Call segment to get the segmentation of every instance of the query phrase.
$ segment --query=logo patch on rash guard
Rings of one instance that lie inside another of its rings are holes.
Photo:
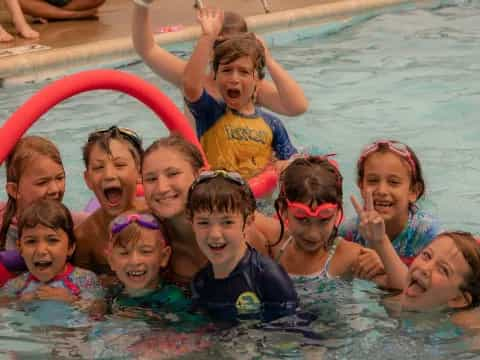
[[[246,141],[251,141],[263,144],[267,144],[267,138],[268,134],[262,130],[257,130],[246,127],[233,127],[228,125],[224,127],[224,128],[229,140]]]
[[[239,314],[247,314],[258,313],[261,308],[261,303],[256,294],[250,291],[248,291],[239,295],[236,301],[236,307]]]

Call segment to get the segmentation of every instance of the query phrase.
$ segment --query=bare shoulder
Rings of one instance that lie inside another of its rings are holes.
[[[77,245],[83,243],[89,239],[94,239],[98,236],[101,223],[100,214],[98,210],[85,219],[79,225],[75,227],[75,235],[78,241]]]
[[[362,246],[358,244],[352,242],[341,238],[336,251],[343,262],[349,266],[357,261],[359,255],[361,250]]]

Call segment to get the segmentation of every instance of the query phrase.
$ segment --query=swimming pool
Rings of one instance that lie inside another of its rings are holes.
[[[478,185],[480,178],[480,145],[477,139],[480,132],[476,110],[480,101],[480,46],[480,4],[479,0],[431,10],[420,10],[383,14],[373,18],[333,26],[310,37],[285,43],[282,35],[273,38],[273,54],[295,77],[303,86],[310,100],[310,110],[300,118],[284,119],[295,144],[304,144],[314,152],[335,152],[345,178],[345,197],[356,192],[354,164],[362,146],[376,138],[395,138],[411,145],[422,161],[427,182],[427,197],[422,205],[441,218],[445,227],[476,231],[480,222],[475,211],[480,199]],[[352,284],[310,284],[300,288],[307,309],[319,319],[292,319],[288,331],[272,327],[260,329],[248,324],[214,338],[215,345],[192,358],[208,358],[215,356],[226,358],[313,358],[378,359],[418,358],[423,359],[478,358],[479,354],[464,352],[473,338],[463,334],[449,323],[447,316],[423,316],[406,319],[392,319],[378,303],[381,292],[360,281]],[[76,209],[81,209],[90,196],[83,182],[80,148],[89,132],[100,124],[131,126],[144,136],[145,145],[166,132],[161,123],[137,101],[119,93],[96,92],[78,96],[62,104],[45,116],[30,132],[48,136],[60,146],[68,174],[67,204]],[[74,319],[71,330],[46,329],[36,325],[21,327],[22,317],[8,317],[1,322],[0,337],[9,339],[10,349],[22,350],[31,355],[54,339],[60,357],[68,353],[88,357],[89,344],[101,345],[91,340],[92,332],[82,329],[82,322]],[[43,83],[7,89],[0,101],[0,118],[5,119]],[[154,75],[141,63],[122,69],[137,74],[156,84],[180,105],[181,97],[177,91]],[[30,335],[40,337],[36,343],[28,339]],[[347,213],[352,214],[351,206],[346,204]],[[0,353],[8,348],[0,344]],[[159,347],[154,342],[145,346]],[[118,354],[125,350],[119,345]]]

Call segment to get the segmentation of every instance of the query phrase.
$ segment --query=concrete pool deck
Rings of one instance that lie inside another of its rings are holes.
[[[40,39],[33,41],[16,37],[14,41],[0,44],[0,80],[3,84],[39,80],[60,74],[76,67],[92,67],[96,65],[132,60],[138,58],[132,46],[130,35],[132,0],[108,0],[104,6],[99,9],[98,19],[52,22],[45,24],[33,24],[33,28],[40,32]],[[275,28],[286,28],[337,16],[342,16],[405,2],[404,0],[268,0],[272,12],[266,15],[260,0],[208,0],[208,6],[220,6],[226,10],[232,10],[246,17],[251,30],[260,31]],[[196,24],[192,0],[176,2],[172,1],[156,0],[152,8],[153,29],[159,29],[163,26],[182,25],[181,31],[155,35],[159,44],[166,44],[195,39],[199,34],[199,28]],[[0,13],[0,20],[8,32],[14,33],[6,12],[3,9]],[[26,46],[30,51],[21,53]]]

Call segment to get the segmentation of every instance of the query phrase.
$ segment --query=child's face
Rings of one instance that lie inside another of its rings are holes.
[[[70,246],[66,232],[61,229],[53,229],[40,224],[32,228],[27,228],[23,229],[22,236],[17,243],[21,254],[25,261],[27,267],[31,274],[43,282],[47,282],[53,279],[56,275],[60,274],[64,271],[67,260],[73,253],[75,249],[74,245]]]
[[[288,221],[288,230],[293,237],[298,248],[303,251],[308,252],[315,252],[324,248],[330,238],[333,231],[338,214],[339,209],[333,213],[331,217],[322,219],[323,218],[309,217],[295,217],[293,213],[287,209],[283,214],[283,219]]]
[[[418,193],[411,185],[411,171],[407,162],[388,150],[387,152],[377,152],[373,153],[366,158],[364,162],[364,176],[362,181],[359,185],[362,195],[365,200],[367,191],[372,192],[374,207],[377,212],[382,216],[386,223],[387,227],[392,225],[396,227],[403,228],[408,220],[408,212],[409,204],[416,201]]]
[[[253,95],[259,82],[259,81],[253,62],[250,57],[245,56],[239,58],[232,62],[227,64],[219,64],[216,75],[216,83],[224,101],[231,108],[243,113],[254,111]]]
[[[117,243],[112,249],[108,259],[111,269],[115,272],[118,278],[124,285],[127,291],[132,290],[151,289],[157,287],[160,277],[160,270],[167,266],[171,251],[170,246],[166,246],[163,240],[160,230],[155,230],[142,228],[142,237],[136,241],[130,241],[125,247]]]
[[[49,199],[62,200],[65,192],[65,173],[63,167],[48,157],[39,155],[34,157],[24,168],[19,180],[18,184],[14,183],[7,183],[7,190],[10,196],[16,199],[18,212],[20,212],[35,201],[42,198]]]
[[[111,216],[115,216],[127,210],[132,207],[135,199],[137,181],[140,179],[139,168],[128,146],[125,142],[114,139],[112,139],[109,146],[111,154],[106,153],[97,143],[91,148],[89,164],[84,174],[85,181],[87,185],[95,194],[103,210]]]
[[[245,234],[252,221],[250,217],[247,218],[244,229],[244,221],[243,216],[238,212],[232,213],[213,211],[215,212],[203,211],[194,212],[192,223],[198,245],[201,250],[212,264],[215,273],[222,273],[226,276],[233,270],[243,256],[246,248]]]
[[[157,217],[166,219],[180,215],[184,213],[189,188],[194,180],[196,175],[191,165],[185,158],[182,153],[170,148],[161,147],[147,156],[144,160],[143,165],[142,174],[145,198],[149,207]]]
[[[447,236],[439,236],[415,258],[409,269],[406,288],[402,291],[402,304],[407,308],[413,310],[432,310],[441,306],[447,306],[453,308],[460,308],[469,305],[459,288],[470,271],[469,266],[462,254],[456,246],[453,240]]]

